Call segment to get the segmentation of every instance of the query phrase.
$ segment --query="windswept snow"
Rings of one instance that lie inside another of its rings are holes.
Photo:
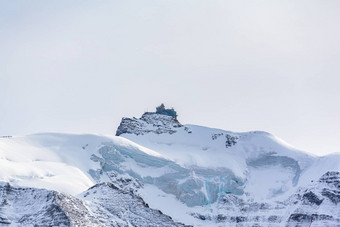
[[[46,133],[42,134],[36,134],[24,137],[0,138],[0,181],[9,182],[14,185],[51,189],[75,195],[80,193],[87,189],[96,183],[89,173],[89,169],[96,169],[100,168],[100,164],[91,160],[91,156],[98,153],[98,148],[104,143],[111,142],[131,150],[136,150],[147,155],[154,155],[159,157],[160,155],[155,152],[140,146],[123,138],[106,136],[92,135],[58,134],[59,133]]]

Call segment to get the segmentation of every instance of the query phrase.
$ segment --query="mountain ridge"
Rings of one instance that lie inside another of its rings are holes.
[[[170,216],[175,222],[198,226],[293,226],[297,225],[318,226],[338,224],[340,217],[338,200],[340,196],[338,181],[340,169],[340,154],[336,154],[319,157],[302,152],[290,146],[270,133],[258,131],[240,133],[193,125],[186,125],[178,122],[176,111],[163,107],[153,112],[144,113],[141,118],[122,118],[119,136],[107,136],[87,134],[40,133],[22,137],[0,138],[0,180],[20,188],[29,187],[42,188],[69,194],[87,205],[87,209],[100,210],[99,216],[108,212],[99,207],[109,206],[109,210],[114,204],[103,197],[98,197],[94,194],[85,198],[86,191],[93,190],[94,185],[107,194],[117,195],[102,185],[110,185],[117,192],[142,198],[150,207]],[[136,223],[132,204],[141,204],[135,200],[126,199],[132,203],[125,204],[129,207],[124,220],[115,213],[105,215],[112,218],[113,222],[105,222],[104,214],[102,221],[106,226],[116,226],[120,223]],[[148,222],[149,226],[157,223],[156,218],[154,223]],[[332,178],[335,183],[328,183]]]

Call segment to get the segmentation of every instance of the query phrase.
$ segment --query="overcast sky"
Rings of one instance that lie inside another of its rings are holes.
[[[168,1],[164,0],[80,1],[0,1],[0,135],[22,135],[45,131],[114,134],[122,117],[139,117],[146,110],[151,111],[162,102],[178,111],[180,122],[238,131],[261,130],[271,132],[299,149],[320,155],[340,151],[340,0],[316,1],[228,0],[214,1],[186,0]]]

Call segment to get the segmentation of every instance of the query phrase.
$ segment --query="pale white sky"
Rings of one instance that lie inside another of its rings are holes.
[[[48,131],[114,134],[122,117],[138,117],[146,110],[152,110],[162,102],[178,111],[180,122],[202,125],[235,131],[261,130],[271,132],[296,147],[315,154],[324,154],[340,151],[340,0],[319,1],[263,0],[256,1],[236,0],[189,0],[167,1],[163,0],[81,1],[60,0],[56,1],[0,1],[0,135],[20,135]]]

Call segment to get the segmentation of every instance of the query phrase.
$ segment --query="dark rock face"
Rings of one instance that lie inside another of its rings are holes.
[[[137,119],[138,118],[123,118],[116,132],[116,136],[123,134],[128,134],[143,135],[149,133],[161,134],[166,133],[171,134],[175,133],[177,128],[184,126],[178,122],[176,116],[172,116],[161,114],[148,112],[143,114],[141,118]]]
[[[321,204],[323,200],[318,198],[319,197],[312,192],[310,191],[306,193],[303,196],[303,200],[307,202],[307,201],[312,204],[320,205]]]
[[[327,184],[328,188],[324,188],[321,193],[322,195],[326,197],[330,200],[335,204],[336,204],[340,203],[340,172],[336,172],[332,171],[334,172],[328,172],[321,177],[319,181],[321,183]]]
[[[228,135],[230,134],[226,134],[226,148],[236,145],[238,138],[239,137]]]
[[[319,182],[328,184],[328,185],[332,187],[340,190],[340,172],[331,171],[333,172],[328,172],[326,173],[320,178]]]
[[[311,226],[312,223],[319,222],[324,223],[331,222],[335,223],[335,221],[333,217],[329,215],[319,214],[309,214],[297,213],[293,213],[295,214],[291,214],[288,220],[289,225],[287,226]]]
[[[145,112],[139,119],[135,118],[123,118],[116,132],[116,136],[120,136],[122,134],[128,134],[143,135],[149,133],[161,134],[166,133],[172,134],[176,132],[176,128],[184,126],[178,122],[177,117],[177,113],[173,108],[169,109],[165,108],[164,104],[162,104],[156,108],[156,112]]]
[[[216,140],[220,138],[221,137],[225,137],[226,141],[225,139],[225,147],[228,148],[233,146],[236,145],[239,138],[239,137],[234,135],[223,133],[218,133],[216,134],[212,134],[212,140]]]
[[[296,222],[300,223],[302,222],[306,222],[310,224],[312,220],[311,216],[306,214],[296,213],[295,214],[291,214],[288,220],[288,222]]]
[[[333,203],[338,204],[340,201],[340,191],[336,190],[324,189],[323,188],[322,195],[330,199]]]
[[[135,118],[129,119],[131,118],[122,118],[121,122],[117,130],[115,135],[118,136],[119,136],[126,133],[129,134],[134,134],[138,135],[142,133],[139,133],[143,131],[146,132],[142,129],[146,126],[143,123],[138,121],[139,120]]]

